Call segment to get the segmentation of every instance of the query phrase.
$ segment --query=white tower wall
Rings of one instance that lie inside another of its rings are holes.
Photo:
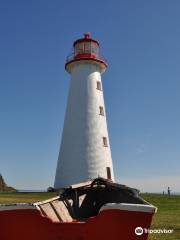
[[[114,180],[114,176],[112,163],[110,146],[107,127],[103,91],[97,89],[97,81],[101,82],[101,73],[100,64],[94,61],[82,61],[82,60],[72,64],[71,71],[71,81],[66,112],[59,155],[54,186],[57,189],[73,184],[99,177],[107,178],[107,167],[110,167],[111,175],[111,179]],[[104,110],[104,116],[100,115],[99,106],[102,106]],[[106,137],[108,145],[107,147],[103,145],[103,137]]]

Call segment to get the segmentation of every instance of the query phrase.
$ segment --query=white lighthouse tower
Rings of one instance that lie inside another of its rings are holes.
[[[55,181],[54,185],[55,189],[62,188],[74,184],[100,177],[114,180],[113,166],[111,157],[111,153],[107,127],[106,116],[101,78],[101,74],[104,73],[107,67],[107,62],[99,55],[99,42],[91,38],[90,33],[84,34],[84,38],[76,40],[73,45],[74,49],[73,55],[67,59],[65,66],[66,71],[71,74],[71,81],[66,112],[62,137],[58,161],[57,165]]]

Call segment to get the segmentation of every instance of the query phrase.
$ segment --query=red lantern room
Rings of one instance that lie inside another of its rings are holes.
[[[70,66],[69,65],[75,62],[85,60],[96,61],[94,62],[100,63],[101,67],[104,69],[108,68],[107,67],[107,63],[105,59],[100,55],[100,46],[98,41],[91,38],[91,34],[89,32],[84,34],[84,38],[79,39],[74,42],[73,47],[73,53],[69,56],[68,57],[65,66],[66,70],[68,71]]]

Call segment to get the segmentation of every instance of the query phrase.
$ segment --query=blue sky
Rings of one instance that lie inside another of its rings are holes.
[[[142,0],[82,1],[34,0],[30,1],[18,0],[9,0],[0,2],[0,170],[8,184],[20,189],[44,189],[53,184],[63,124],[70,77],[64,70],[64,65],[66,57],[71,51],[73,41],[82,36],[84,32],[91,31],[93,38],[100,40],[102,54],[108,59],[109,67],[103,78],[104,93],[108,120],[108,125],[116,179],[122,183],[137,187],[144,191],[163,191],[170,185],[173,191],[180,191],[180,110],[179,106],[180,98],[180,65],[180,1],[156,0],[146,1]]]

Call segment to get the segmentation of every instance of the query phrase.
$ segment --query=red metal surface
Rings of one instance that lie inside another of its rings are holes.
[[[84,36],[84,38],[79,39],[74,42],[73,45],[74,47],[77,43],[84,42],[93,42],[97,44],[99,47],[99,42],[96,40],[92,39],[90,33],[85,33]]]
[[[49,219],[42,216],[38,210],[25,209],[19,210],[0,211],[0,239],[3,240],[71,240],[101,240],[99,239],[108,240],[147,240],[147,233],[140,236],[136,236],[134,231],[136,227],[149,228],[151,223],[152,215],[153,214],[140,212],[135,212],[116,210],[106,210],[99,213],[98,216],[90,218],[85,222],[59,223],[54,223]]]

